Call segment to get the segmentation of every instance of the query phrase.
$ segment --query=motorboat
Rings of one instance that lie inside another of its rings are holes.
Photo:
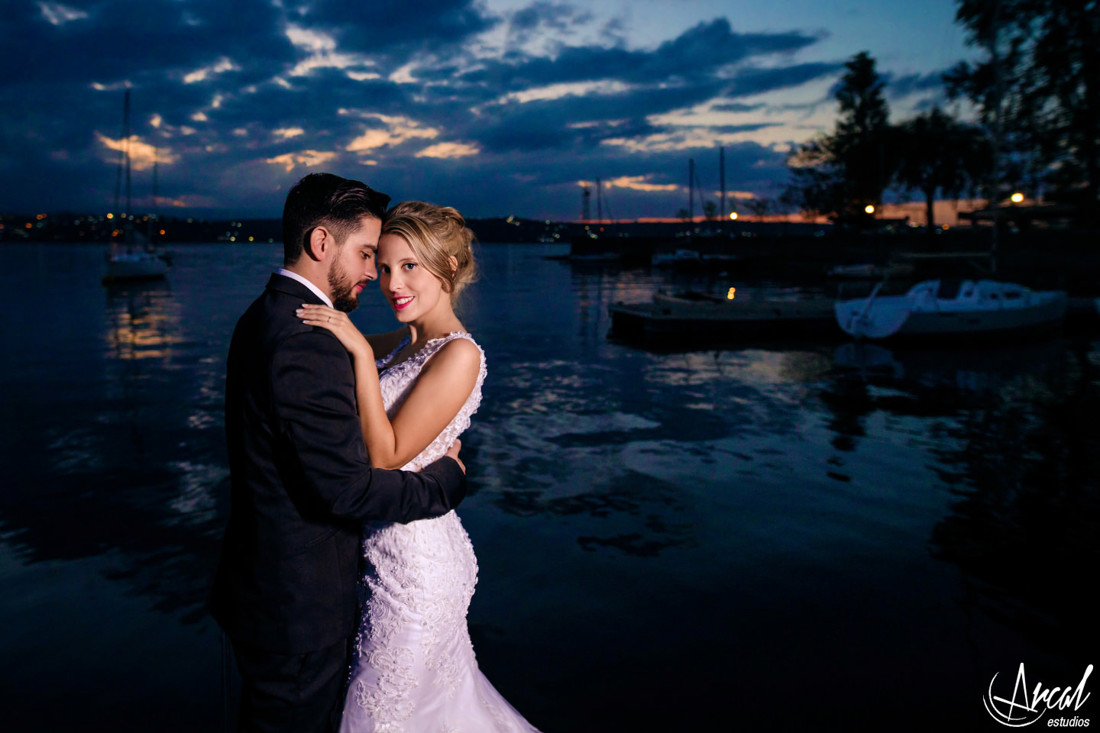
[[[1019,284],[990,280],[935,279],[918,282],[903,295],[880,295],[883,283],[879,283],[868,297],[837,301],[834,306],[837,323],[844,332],[856,338],[879,339],[898,337],[931,337],[935,338],[992,336],[1028,329],[1040,329],[1060,324],[1065,316],[1068,299],[1064,291],[1034,291]]]

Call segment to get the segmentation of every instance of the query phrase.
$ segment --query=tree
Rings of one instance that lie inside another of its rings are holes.
[[[761,220],[775,208],[774,203],[771,199],[755,197],[746,201],[744,205],[750,214]]]
[[[937,192],[949,197],[957,197],[968,189],[975,189],[989,176],[993,162],[992,145],[985,133],[978,126],[958,122],[935,107],[931,111],[902,123],[897,129],[898,153],[897,183],[908,189],[921,192],[925,198],[929,232],[934,230],[934,203]]]
[[[875,70],[875,60],[866,52],[860,52],[846,63],[846,71],[835,95],[841,111],[834,133],[824,134],[800,147],[788,162],[792,175],[792,182],[784,198],[806,210],[831,215],[838,221],[854,221],[865,217],[864,210],[868,204],[878,206],[895,168],[889,112],[883,93],[884,83]]]
[[[703,205],[704,216],[707,222],[713,222],[717,217],[718,207],[716,203],[712,201],[706,201]]]
[[[969,43],[986,49],[989,57],[977,63],[960,63],[946,77],[950,94],[969,97],[978,107],[982,120],[995,129],[1002,157],[1049,186],[1052,198],[1074,203],[1088,216],[1097,216],[1100,181],[1100,8],[1095,0],[958,0],[956,19],[967,29]]]

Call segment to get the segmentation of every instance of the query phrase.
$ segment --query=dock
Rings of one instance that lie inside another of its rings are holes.
[[[691,293],[681,296],[657,294],[652,302],[612,304],[609,308],[612,323],[610,337],[651,346],[673,346],[688,343],[724,344],[749,343],[788,339],[808,339],[817,341],[850,340],[837,324],[834,308],[835,299],[825,297],[799,300],[729,300],[697,293]],[[1061,329],[1068,333],[1089,335],[1100,332],[1100,298],[1072,297]],[[1051,333],[1059,333],[1057,325]]]
[[[803,300],[729,300],[657,296],[651,303],[618,303],[608,306],[612,322],[611,335],[618,338],[663,344],[675,341],[756,341],[796,337],[839,338],[845,336],[837,324],[832,299],[822,298]]]

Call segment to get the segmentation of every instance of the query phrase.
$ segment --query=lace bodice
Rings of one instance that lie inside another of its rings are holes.
[[[410,392],[424,366],[444,345],[457,338],[463,338],[474,344],[481,354],[479,372],[474,388],[458,413],[440,434],[425,449],[402,468],[406,470],[417,471],[443,456],[456,438],[470,426],[472,416],[480,406],[482,385],[486,374],[485,353],[467,332],[453,332],[447,336],[430,340],[408,359],[392,367],[387,367],[397,354],[409,344],[409,337],[405,337],[394,351],[376,363],[380,371],[380,385],[383,402],[388,416],[391,420]]]

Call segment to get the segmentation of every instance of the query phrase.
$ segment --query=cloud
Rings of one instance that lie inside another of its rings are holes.
[[[508,17],[506,42],[505,47],[508,54],[518,58],[535,53],[550,53],[575,39],[576,35],[583,32],[593,19],[593,13],[564,3],[539,0],[514,12]]]
[[[506,90],[572,82],[611,80],[649,86],[672,81],[708,79],[732,65],[753,57],[791,53],[817,42],[815,37],[797,33],[761,34],[735,34],[726,19],[720,18],[691,27],[675,39],[664,42],[652,51],[619,47],[579,46],[563,48],[556,57],[522,57],[513,61],[488,62],[462,76],[465,82],[488,84]]]
[[[526,35],[549,30],[568,31],[585,24],[593,18],[592,13],[564,3],[552,2],[545,0],[540,0],[512,13],[509,19],[509,28],[511,32]]]
[[[430,0],[415,6],[390,0],[354,5],[329,0],[147,3],[143,0],[16,3],[0,29],[0,105],[25,112],[0,119],[0,175],[29,183],[3,191],[6,206],[38,208],[41,201],[71,201],[73,206],[99,206],[113,191],[125,87],[131,91],[136,188],[147,187],[151,150],[156,153],[164,198],[231,210],[241,216],[279,210],[282,194],[306,170],[326,169],[351,175],[370,165],[372,178],[408,197],[459,203],[474,217],[508,212],[536,216],[579,215],[578,178],[599,176],[612,183],[618,212],[646,215],[646,207],[667,210],[682,190],[684,160],[708,155],[724,142],[740,188],[766,187],[785,174],[781,154],[752,137],[777,125],[773,95],[837,73],[840,63],[800,61],[798,55],[818,42],[821,35],[799,31],[736,33],[726,18],[703,19],[679,33],[639,44],[623,18],[596,18],[596,8],[541,0],[498,13],[479,0]]]
[[[649,192],[661,191],[665,192],[678,190],[681,187],[677,184],[657,184],[648,182],[649,176],[620,176],[603,182],[609,188],[618,188]]]
[[[417,51],[439,54],[461,47],[480,34],[488,31],[502,21],[484,8],[479,0],[418,0],[414,3],[385,0],[360,4],[349,4],[341,0],[317,0],[309,5],[302,19],[332,35],[346,51],[377,56],[386,56]]]
[[[88,13],[82,10],[64,5],[54,2],[39,2],[38,5],[45,20],[52,25],[57,26],[61,26],[74,21],[86,19],[88,17]]]
[[[735,76],[726,93],[733,96],[749,96],[772,92],[799,86],[815,80],[831,77],[843,69],[843,63],[814,62],[795,64],[790,66],[767,68],[752,68],[744,70]]]
[[[240,67],[235,64],[230,58],[222,57],[212,64],[188,73],[183,76],[183,83],[188,84],[198,83],[206,80],[215,75],[225,73],[231,71],[237,71]]]
[[[132,169],[138,171],[150,170],[157,164],[169,165],[176,162],[177,156],[169,149],[157,147],[135,136],[128,138],[112,139],[97,133],[97,138],[101,145],[109,150],[119,152],[128,149]],[[109,161],[114,162],[119,160],[119,156],[110,156]]]
[[[416,154],[417,157],[424,157],[446,159],[461,158],[476,155],[480,152],[476,146],[463,143],[442,142],[428,147]]]
[[[945,69],[920,74],[914,73],[895,76],[887,72],[882,75],[886,84],[885,91],[888,98],[893,101],[902,101],[912,97],[924,97],[925,99],[917,102],[917,106],[930,106],[945,99],[946,86],[942,76],[949,70]]]
[[[266,159],[267,163],[283,166],[287,174],[298,167],[311,168],[318,168],[336,159],[336,153],[311,150],[304,150],[285,154]]]

